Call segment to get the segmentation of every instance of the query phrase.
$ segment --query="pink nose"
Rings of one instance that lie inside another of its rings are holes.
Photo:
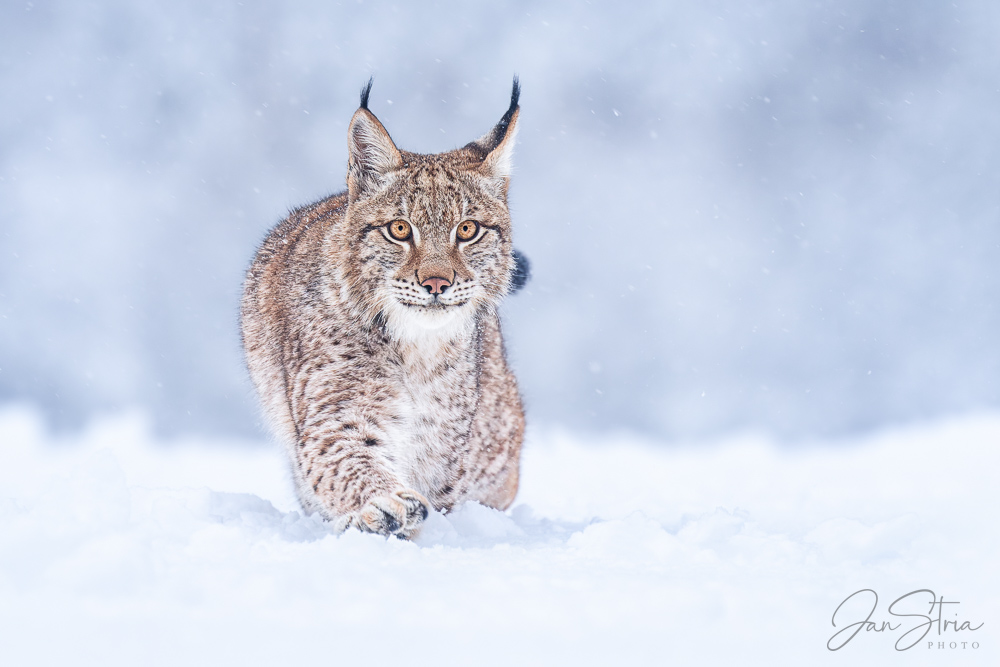
[[[443,293],[445,289],[451,285],[451,282],[446,279],[437,277],[432,277],[423,281],[421,285],[427,289],[430,294],[439,294]]]

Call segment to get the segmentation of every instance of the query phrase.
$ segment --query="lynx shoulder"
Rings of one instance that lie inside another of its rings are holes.
[[[525,266],[512,249],[507,194],[519,109],[519,86],[515,78],[509,110],[489,133],[462,148],[441,154],[423,155],[400,150],[368,106],[370,80],[349,126],[347,191],[294,211],[270,232],[248,270],[241,309],[242,337],[247,364],[272,429],[287,449],[302,507],[346,527],[406,537],[415,533],[431,508],[445,510],[469,499],[503,510],[512,502],[517,490],[524,417],[515,379],[507,365],[496,307],[509,291],[524,282]]]

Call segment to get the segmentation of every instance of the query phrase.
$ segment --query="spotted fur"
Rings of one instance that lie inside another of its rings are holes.
[[[441,154],[422,155],[399,150],[367,105],[370,81],[348,129],[348,190],[294,211],[270,232],[249,269],[241,308],[243,343],[249,369],[274,432],[287,448],[302,508],[346,527],[407,537],[417,530],[431,508],[443,511],[469,499],[503,510],[516,495],[524,418],[515,379],[506,363],[496,306],[527,274],[527,264],[513,255],[507,193],[518,114],[519,89],[516,78],[509,110],[490,132],[465,147]],[[410,224],[411,238],[397,241],[386,225],[399,219]],[[477,235],[463,242],[455,234],[462,221],[478,222]],[[436,294],[431,289],[443,282],[451,283]]]

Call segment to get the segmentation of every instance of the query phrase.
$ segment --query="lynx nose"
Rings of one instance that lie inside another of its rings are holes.
[[[422,282],[421,285],[427,289],[430,294],[440,294],[444,292],[446,288],[450,286],[451,282],[446,279],[438,277],[430,277]]]

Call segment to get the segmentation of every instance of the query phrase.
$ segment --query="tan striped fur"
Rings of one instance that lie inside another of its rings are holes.
[[[270,232],[249,268],[242,304],[242,334],[247,363],[273,431],[288,449],[299,499],[305,509],[346,527],[406,537],[415,533],[430,508],[446,510],[469,499],[503,510],[516,496],[524,418],[515,379],[506,363],[496,307],[509,290],[514,266],[507,189],[518,116],[518,88],[516,80],[511,105],[501,122],[482,138],[459,149],[431,156],[400,151],[367,106],[370,81],[350,125],[347,191],[296,210]],[[402,229],[400,220],[409,226],[410,238],[401,240],[392,235]]]

